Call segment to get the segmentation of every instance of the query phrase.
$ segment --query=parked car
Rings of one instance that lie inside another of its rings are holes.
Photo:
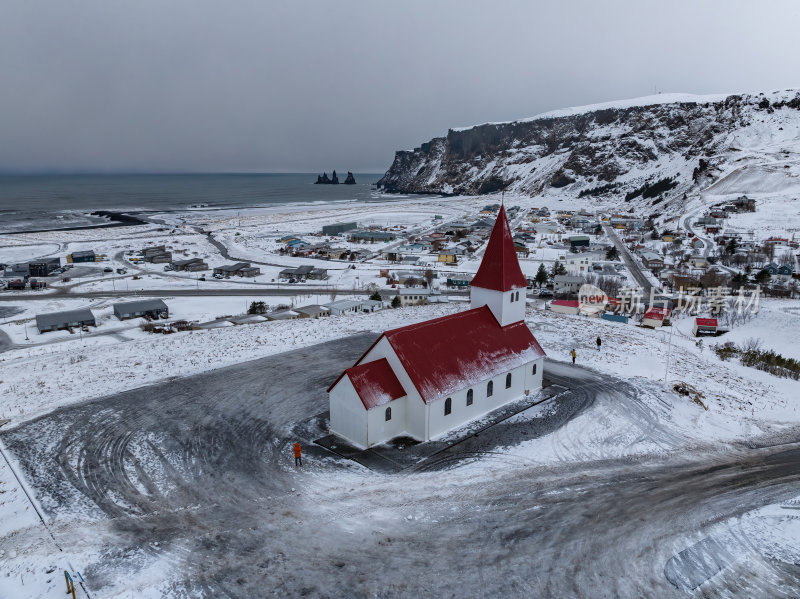
[[[117,268],[116,271],[119,274],[125,274],[127,271],[127,269],[125,268]]]
[[[212,276],[216,279],[223,279],[224,277],[225,276],[220,273],[216,273]]]
[[[103,270],[104,273],[112,273],[113,271],[114,270],[110,267],[105,267]]]
[[[539,297],[553,297],[553,293],[551,290],[547,289],[543,289],[539,291]]]

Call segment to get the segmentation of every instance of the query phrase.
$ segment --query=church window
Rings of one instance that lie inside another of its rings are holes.
[[[510,388],[511,387],[512,377],[511,373],[508,373],[506,377],[506,388]]]
[[[486,393],[487,397],[491,397],[493,394],[493,381],[489,381],[487,385],[487,389]]]
[[[467,391],[466,398],[466,405],[469,406],[473,404],[473,391],[474,390],[470,389]]]
[[[532,367],[532,375],[535,375],[537,371],[537,364],[534,363]]]
[[[445,416],[450,414],[451,412],[452,406],[452,402],[451,398],[448,397],[445,401],[444,406],[444,414]]]
[[[392,416],[391,409],[391,407],[387,407],[385,411],[385,421],[390,421]]]

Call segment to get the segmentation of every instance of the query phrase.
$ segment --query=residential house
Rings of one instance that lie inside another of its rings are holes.
[[[167,305],[162,299],[147,299],[113,304],[114,315],[120,320],[140,317],[153,318],[168,318],[169,314],[169,310]]]
[[[576,294],[585,281],[584,277],[573,275],[556,275],[553,279],[554,289],[554,293],[559,294]]]
[[[79,309],[74,310],[35,315],[36,326],[40,333],[58,330],[69,329],[75,327],[92,326],[96,326],[95,318],[90,309]]]

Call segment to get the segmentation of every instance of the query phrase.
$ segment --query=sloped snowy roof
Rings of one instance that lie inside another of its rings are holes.
[[[388,331],[383,335],[389,342],[425,403],[467,387],[478,382],[508,371],[545,355],[543,350],[523,320],[501,328],[488,306],[478,308],[432,320]]]
[[[387,360],[382,358],[378,360],[355,366],[345,371],[363,404],[367,410],[390,402],[406,395],[406,393]]]

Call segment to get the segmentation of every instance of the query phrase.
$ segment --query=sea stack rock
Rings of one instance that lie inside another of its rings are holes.
[[[318,178],[315,184],[330,184],[331,180],[328,178],[327,173],[323,173],[323,175],[319,176],[318,174]]]
[[[332,173],[332,175],[330,183],[333,184],[339,184],[339,181],[335,169]]]
[[[344,182],[344,184],[355,184],[356,182],[352,172],[348,171],[347,176]]]

